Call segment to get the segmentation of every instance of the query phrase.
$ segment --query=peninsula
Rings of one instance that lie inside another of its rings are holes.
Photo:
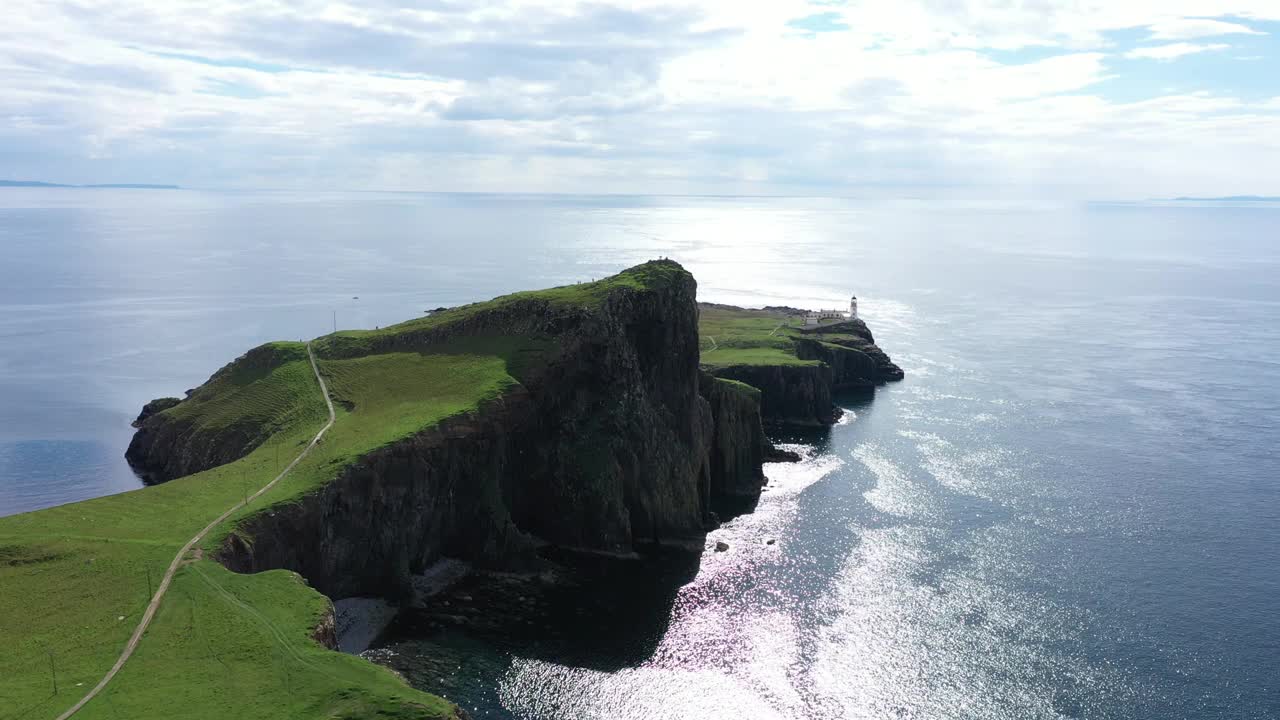
[[[101,189],[159,189],[168,190],[181,189],[179,185],[161,184],[121,183],[105,184],[91,184],[79,185],[43,182],[39,181],[28,181],[0,180],[0,187],[47,188],[78,188]]]
[[[394,674],[355,655],[338,653],[333,601],[361,595],[412,603],[420,577],[446,558],[480,570],[542,571],[569,557],[624,558],[661,549],[700,550],[722,503],[758,496],[764,484],[763,463],[775,454],[763,430],[768,423],[830,424],[838,415],[831,393],[902,377],[857,317],[809,328],[791,308],[756,310],[696,304],[696,281],[675,261],[648,262],[604,280],[506,296],[372,331],[342,331],[305,343],[269,342],[236,359],[183,398],[155,399],[141,411],[127,457],[151,485],[142,490],[0,519],[0,603],[25,610],[0,619],[9,647],[0,658],[0,707],[26,718],[170,718],[458,718],[466,715],[449,701],[412,689]]]

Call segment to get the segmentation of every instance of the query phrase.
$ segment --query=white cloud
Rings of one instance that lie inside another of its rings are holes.
[[[1152,59],[1164,61],[1171,61],[1184,56],[1199,53],[1224,50],[1231,46],[1224,44],[1172,43],[1163,45],[1137,48],[1125,53],[1125,57],[1133,59]]]
[[[1150,195],[1149,185],[1233,177],[1252,191],[1280,192],[1267,168],[1280,165],[1280,101],[1249,102],[1214,84],[1177,92],[1132,85],[1117,56],[1166,60],[1228,46],[1180,42],[1140,48],[1116,47],[1113,32],[1149,29],[1153,38],[1171,40],[1250,31],[1245,22],[1280,19],[1280,3],[1273,0],[964,0],[852,0],[844,5],[813,5],[805,0],[743,3],[739,0],[501,1],[436,0],[427,7],[400,7],[394,2],[127,0],[13,0],[0,33],[0,161],[6,173],[61,181],[155,181],[193,185],[660,192],[766,192],[867,183],[954,184],[1040,183]],[[822,12],[835,12],[846,31],[801,34],[787,22]],[[1127,82],[1124,101],[1107,94]]]
[[[1162,21],[1149,26],[1151,32],[1150,40],[1184,40],[1235,34],[1262,35],[1267,34],[1242,24],[1201,18],[1176,18]]]

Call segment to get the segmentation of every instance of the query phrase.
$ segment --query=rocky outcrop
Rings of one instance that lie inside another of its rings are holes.
[[[160,412],[143,422],[126,450],[126,458],[136,474],[147,484],[154,484],[201,471],[236,460],[251,451],[260,441],[261,430],[256,424],[244,423],[221,429],[214,433],[200,432],[197,426],[190,420],[171,418]]]
[[[777,326],[766,337],[732,338],[724,347],[741,349],[753,347],[767,349],[773,355],[763,355],[765,364],[713,364],[705,369],[715,376],[745,383],[760,390],[762,417],[767,423],[808,426],[828,425],[836,421],[843,412],[833,404],[833,394],[842,391],[871,388],[888,381],[903,379],[903,372],[875,343],[871,332],[861,319],[853,319],[816,326],[795,326],[796,318],[808,315],[810,311],[784,306],[773,306],[755,310],[707,303],[701,306],[712,315],[712,325],[721,323],[731,328],[735,322],[758,319]],[[776,358],[779,354],[790,354],[803,363]],[[789,458],[780,455],[766,456],[766,460]],[[718,363],[726,363],[725,354],[717,355]],[[741,327],[726,332],[744,333]]]
[[[738,365],[713,368],[714,376],[744,383],[761,391],[761,415],[766,422],[806,426],[818,426],[832,424],[840,417],[840,411],[832,402],[832,369],[829,365],[815,363],[807,365]]]
[[[152,484],[195,473],[237,460],[250,452],[271,436],[275,429],[270,419],[248,412],[235,414],[235,394],[238,389],[266,376],[275,368],[289,362],[306,362],[306,347],[300,343],[270,343],[253,349],[222,368],[197,389],[189,391],[187,399],[165,398],[154,400],[145,406],[134,424],[137,429],[124,455],[135,472],[145,483]]]
[[[553,351],[519,374],[520,387],[478,409],[369,453],[339,471],[338,478],[291,504],[251,517],[226,539],[219,558],[233,570],[252,572],[281,567],[297,571],[330,597],[376,593],[405,594],[407,579],[446,555],[481,567],[531,569],[559,550],[625,555],[652,545],[701,547],[716,492],[748,493],[756,480],[745,463],[764,454],[758,406],[747,398],[719,397],[714,405],[699,393],[696,287],[692,277],[668,261],[652,264],[671,277],[647,286],[620,285],[593,305],[550,302],[540,296],[453,310],[458,320],[381,337],[356,347],[339,338],[315,345],[321,357],[347,357],[363,352],[418,349],[466,336],[512,335],[548,337]],[[748,447],[716,446],[717,441],[746,443]],[[716,420],[734,428],[718,436]],[[718,454],[719,482],[712,486]]]
[[[795,349],[797,357],[808,360],[819,360],[831,368],[832,388],[835,391],[873,387],[880,382],[878,369],[874,360],[868,355],[859,350],[824,341],[806,338],[796,338]]]
[[[148,419],[157,414],[178,405],[181,401],[179,398],[167,397],[155,399],[149,402],[145,405],[138,416],[132,424],[133,428],[141,428]]]
[[[833,379],[838,388],[866,387],[904,379],[904,373],[875,342],[873,335],[863,319],[852,319],[843,322],[811,328],[800,328],[800,332],[806,337],[797,341],[797,355],[803,358],[820,359],[833,365]]]
[[[763,464],[772,448],[764,434],[761,419],[759,390],[739,382],[703,373],[699,387],[701,395],[709,402],[714,423],[710,452],[710,489],[713,499],[728,498],[757,498],[765,482]]]
[[[311,637],[321,646],[331,650],[337,650],[339,646],[336,628],[336,611],[331,601],[316,626],[312,628]]]

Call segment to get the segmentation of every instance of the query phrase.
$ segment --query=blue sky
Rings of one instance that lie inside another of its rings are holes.
[[[563,2],[559,0],[310,2],[202,0],[9,0],[0,39],[0,177],[77,182],[174,182],[194,187],[564,192],[854,194],[873,189],[957,188],[1099,199],[1280,192],[1280,10],[1277,0],[848,0]]]

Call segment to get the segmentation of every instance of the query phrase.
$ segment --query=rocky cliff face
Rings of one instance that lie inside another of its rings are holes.
[[[161,415],[154,415],[141,424],[126,452],[126,458],[137,475],[147,484],[155,484],[227,463],[244,456],[258,444],[259,429],[249,424],[229,428],[216,433],[200,433],[193,422],[181,419],[171,419]]]
[[[808,337],[797,341],[798,356],[808,359],[820,359],[833,365],[833,380],[839,388],[867,387],[904,379],[904,373],[876,343],[869,328],[861,318],[815,328],[803,328],[799,331]]]
[[[296,570],[329,596],[403,592],[408,577],[446,555],[494,568],[536,568],[544,551],[558,549],[625,554],[652,545],[701,545],[716,495],[758,493],[762,480],[760,461],[766,449],[758,405],[751,396],[713,387],[700,394],[695,282],[677,264],[650,264],[668,272],[670,279],[647,286],[619,286],[593,305],[566,305],[535,296],[459,313],[460,320],[356,344],[339,337],[315,345],[321,359],[426,347],[467,336],[543,336],[553,349],[537,364],[520,372],[521,386],[480,408],[362,456],[317,491],[249,519],[226,539],[219,558],[232,569],[249,573],[278,567]],[[136,443],[155,456],[154,432]],[[140,435],[154,422],[157,430],[169,426],[153,418],[144,422]]]
[[[832,402],[833,377],[831,366],[813,363],[813,365],[738,365],[714,369],[715,376],[744,383],[761,391],[761,413],[764,421],[804,426],[830,425],[839,418],[840,412]]]
[[[788,425],[811,426],[832,424],[840,417],[841,411],[832,402],[833,394],[840,391],[871,388],[889,381],[903,379],[903,372],[875,342],[870,330],[862,320],[855,319],[818,326],[789,328],[784,336],[791,352],[799,360],[812,361],[812,364],[741,364],[708,366],[708,372],[717,377],[738,381],[759,389],[762,416],[765,422]],[[770,307],[759,310],[746,310],[732,306],[705,304],[710,312],[731,313],[730,320],[759,317],[784,322],[805,315],[806,311],[788,307]],[[769,333],[769,342],[760,344],[774,350],[780,349],[773,333]],[[723,316],[712,321],[727,323]]]
[[[762,428],[760,405],[761,392],[757,389],[743,384],[704,373],[700,383],[700,392],[710,405],[713,421],[713,429],[710,452],[710,491],[713,500],[746,498],[751,499],[758,497],[765,482],[762,466],[771,448]]]
[[[234,407],[236,390],[286,363],[306,361],[305,346],[299,343],[280,344],[270,343],[253,349],[222,368],[197,389],[189,391],[187,399],[161,398],[148,402],[132,425],[138,429],[126,451],[126,459],[137,474],[150,485],[202,471],[243,457],[272,435],[274,418],[262,416],[263,408],[259,407],[238,416],[227,411]]]

